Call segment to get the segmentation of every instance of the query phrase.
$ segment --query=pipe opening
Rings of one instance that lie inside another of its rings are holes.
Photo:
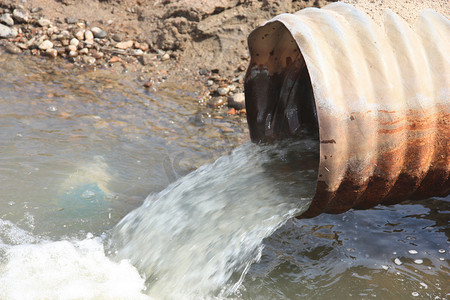
[[[245,86],[245,93],[248,124],[252,141],[257,142],[271,142],[288,138],[307,136],[318,139],[319,135],[318,122],[313,89],[305,61],[296,43],[286,28],[278,21],[253,32],[249,38],[249,46],[252,59],[246,75]]]

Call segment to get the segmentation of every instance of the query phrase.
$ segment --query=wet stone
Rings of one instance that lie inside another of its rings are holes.
[[[228,98],[228,106],[232,107],[239,110],[245,108],[245,97],[244,93],[237,93],[232,96]]]
[[[13,14],[14,15],[12,15],[15,21],[19,23],[27,23],[29,19],[29,17],[28,13],[21,9],[14,9]]]
[[[83,56],[83,58],[82,59],[85,64],[89,64],[90,65],[95,63],[96,61],[97,60],[93,57],[89,56]]]
[[[1,24],[0,25],[0,38],[12,38],[16,37],[18,33],[16,29],[15,28],[11,28],[5,25]]]
[[[14,25],[14,21],[12,17],[11,18],[11,14],[7,13],[3,14],[0,18],[0,22],[6,24],[8,26],[12,26]]]
[[[217,93],[221,96],[224,96],[228,94],[229,90],[229,88],[227,87],[220,87],[217,89]]]
[[[53,58],[56,58],[58,54],[58,51],[55,49],[47,49],[46,51],[46,55]]]
[[[39,44],[38,48],[41,50],[47,50],[53,48],[53,43],[51,41],[47,40],[43,41],[43,42]]]
[[[211,107],[217,108],[222,106],[226,104],[226,101],[222,98],[214,98],[209,101],[208,100],[208,105]]]

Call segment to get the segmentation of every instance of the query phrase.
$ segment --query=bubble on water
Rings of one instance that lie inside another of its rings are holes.
[[[409,250],[408,252],[413,255],[419,253],[415,250]]]
[[[421,287],[425,288],[426,290],[428,287],[428,285],[422,282],[420,282]]]
[[[57,111],[57,107],[53,106],[49,106],[47,109],[48,111],[53,112]]]
[[[399,258],[395,258],[394,261],[395,264],[398,265],[402,265],[402,263],[400,259]]]
[[[420,295],[419,294],[418,292],[412,292],[412,294],[411,292],[412,296],[416,297]]]
[[[443,249],[439,249],[438,252],[441,253],[441,254],[447,252]]]
[[[422,264],[423,262],[423,260],[421,259],[418,259],[414,260],[414,263],[418,264]]]

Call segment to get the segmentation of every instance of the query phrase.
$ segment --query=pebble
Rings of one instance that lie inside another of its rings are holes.
[[[144,52],[149,50],[149,45],[146,43],[142,43],[140,47],[141,50],[144,51]]]
[[[224,96],[228,94],[229,90],[229,88],[227,87],[220,87],[217,89],[217,93],[221,96]]]
[[[47,56],[54,58],[56,58],[58,54],[58,51],[55,49],[47,49],[46,52]]]
[[[92,32],[95,38],[101,38],[101,39],[106,37],[107,36],[107,32],[98,27],[93,27],[92,29],[91,27],[91,32]]]
[[[243,93],[237,93],[232,96],[228,98],[228,106],[232,107],[239,110],[245,108],[245,94]]]
[[[65,20],[67,24],[74,24],[78,23],[79,20],[76,18],[68,17],[67,16]]]
[[[439,249],[438,252],[442,254],[446,252],[444,249]]]
[[[132,40],[128,40],[130,41],[120,42],[116,44],[116,48],[125,50],[126,49],[131,48],[133,45],[134,44]]]
[[[208,105],[211,107],[217,108],[222,106],[226,104],[226,101],[222,98],[215,98],[211,99],[208,103]]]
[[[415,250],[409,250],[408,252],[411,254],[416,254],[419,253]]]
[[[76,51],[69,51],[69,55],[68,53],[69,57],[74,57],[78,56],[78,52]]]
[[[67,50],[70,52],[71,51],[77,51],[77,47],[74,45],[71,44],[67,46]]]
[[[141,62],[144,66],[150,64],[154,61],[155,57],[154,55],[150,54],[143,54],[140,59]]]
[[[80,30],[76,32],[74,36],[80,41],[84,39],[84,31],[82,30]]]
[[[12,17],[11,18],[11,14],[7,13],[3,14],[0,18],[0,22],[1,22],[7,25],[8,26],[12,26],[14,25],[14,21]]]
[[[92,31],[88,30],[84,32],[84,37],[86,41],[89,41],[94,39],[94,35]]]
[[[113,40],[117,42],[121,42],[123,40],[124,36],[124,34],[120,33],[116,33],[118,34],[114,34],[112,37]]]
[[[83,56],[83,58],[82,58],[84,63],[87,64],[94,64],[96,60],[94,57],[88,56]]]
[[[164,53],[166,54],[162,55],[161,60],[164,61],[169,60],[170,59],[170,55],[168,53]]]
[[[43,42],[39,44],[38,48],[41,50],[47,50],[53,48],[53,44],[52,42],[48,40],[44,40]]]
[[[402,263],[400,259],[399,258],[395,258],[394,261],[395,264],[398,265],[402,265]]]
[[[132,51],[132,55],[136,56],[140,56],[143,55],[144,52],[140,49],[135,49]]]
[[[81,54],[88,54],[89,52],[88,48],[83,48],[78,52]]]
[[[27,23],[29,19],[29,17],[28,13],[23,10],[18,8],[19,9],[14,9],[12,17],[19,23]]]
[[[207,82],[207,86],[212,86],[214,83],[214,81],[212,80],[208,80]]]
[[[39,19],[37,23],[40,25],[38,26],[45,27],[49,26],[53,23],[51,21],[47,19],[42,18],[40,19]]]
[[[0,25],[0,38],[12,38],[16,37],[18,33],[16,29],[15,28],[11,28],[5,25],[1,24]]]
[[[414,260],[414,263],[418,264],[422,264],[423,262],[423,260],[421,259],[418,259]]]
[[[382,265],[382,267],[381,265],[382,269],[387,270],[390,268],[386,265]]]
[[[96,59],[100,59],[104,57],[104,53],[96,50],[93,50],[91,54],[92,54],[92,56]]]
[[[78,39],[76,38],[72,38],[70,41],[70,45],[72,45],[76,47],[78,47],[79,43],[80,43]]]
[[[235,85],[231,85],[229,86],[228,87],[230,92],[235,92],[236,90],[236,86]]]

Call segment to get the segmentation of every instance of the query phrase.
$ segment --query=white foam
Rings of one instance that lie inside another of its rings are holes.
[[[38,241],[28,233],[15,226],[11,222],[0,220],[1,237],[0,248],[5,252],[0,254],[0,299],[18,299],[22,300],[33,299],[150,299],[142,292],[145,288],[144,280],[133,266],[125,260],[114,262],[105,256],[103,241],[99,238],[89,238],[82,240]],[[21,237],[15,240],[14,244],[5,244],[5,236],[9,236],[14,233],[21,233]]]

